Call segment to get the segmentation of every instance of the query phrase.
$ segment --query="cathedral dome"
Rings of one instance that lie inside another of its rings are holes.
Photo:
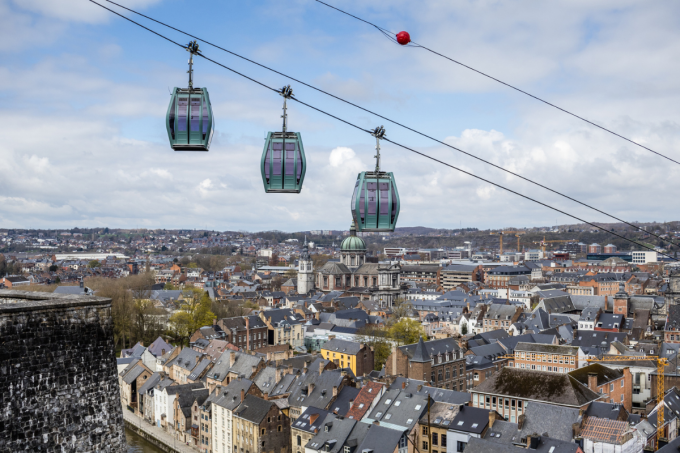
[[[341,252],[361,251],[366,252],[366,245],[363,239],[356,236],[356,229],[355,224],[353,221],[350,230],[350,235],[342,241],[341,246]]]

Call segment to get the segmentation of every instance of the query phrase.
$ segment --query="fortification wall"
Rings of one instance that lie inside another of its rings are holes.
[[[111,312],[111,300],[105,298],[0,290],[0,452],[80,452],[121,453],[125,451],[124,426],[119,394]]]

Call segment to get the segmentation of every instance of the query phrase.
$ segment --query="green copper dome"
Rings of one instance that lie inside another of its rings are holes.
[[[366,245],[363,239],[356,236],[356,227],[354,221],[353,221],[350,228],[350,235],[342,241],[341,246],[341,251],[366,251]]]

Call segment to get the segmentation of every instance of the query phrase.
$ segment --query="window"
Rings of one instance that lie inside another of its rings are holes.
[[[614,385],[612,382],[610,385],[610,391],[611,393],[614,389]]]
[[[442,434],[441,437],[441,445],[442,447],[446,447],[447,443],[447,436],[446,434]]]
[[[265,428],[261,429],[261,435],[265,435],[265,429],[263,429]]]
[[[301,437],[299,434],[297,437],[297,445],[300,446],[301,446]]]
[[[438,445],[438,434],[436,433],[432,433],[432,445]]]
[[[277,430],[278,432],[282,432],[282,426],[280,425],[278,425]]]
[[[466,445],[466,442],[463,442],[457,441],[457,447],[456,451],[460,453],[461,452],[463,452]]]
[[[424,450],[428,450],[428,442],[426,441],[422,441],[422,449]]]
[[[423,426],[422,429],[422,434],[424,435],[428,435],[428,428],[427,426]]]

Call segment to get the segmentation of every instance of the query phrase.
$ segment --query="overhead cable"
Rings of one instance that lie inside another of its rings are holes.
[[[552,206],[499,184],[479,176],[436,158],[396,142],[384,137],[383,139],[397,146],[409,151],[458,171],[528,200],[579,221],[641,247],[652,251],[656,251],[655,249],[625,237],[625,236],[609,230]],[[373,132],[330,113],[302,101],[294,97],[289,99],[309,108],[369,134]],[[208,57],[201,53],[196,55],[274,92],[279,93],[280,90],[269,86],[255,79],[233,69]],[[129,21],[182,48],[187,47],[149,28],[144,26],[133,20],[93,0],[89,1]],[[669,255],[659,252],[658,253],[674,261],[679,261]]]
[[[416,42],[412,41],[415,47],[419,47],[430,52],[497,82],[547,105],[552,107],[609,133],[672,162],[680,165],[680,162],[648,147],[583,117],[557,105],[510,84],[461,62]],[[394,33],[369,21],[361,18],[320,0],[314,0],[317,2],[344,14],[374,27],[382,33],[386,35],[394,35]],[[390,36],[387,37],[394,41]]]
[[[659,239],[668,240],[654,233],[648,232],[636,225],[579,200],[505,168],[475,155],[413,128],[337,96],[333,94],[286,74],[248,58],[182,30],[115,2],[111,0],[105,0],[105,1],[178,32],[199,40],[211,46],[244,60],[294,81],[333,98],[392,123],[417,134],[480,161],[562,197],[586,207],[640,231],[642,231]],[[373,24],[343,11],[339,10],[344,13],[376,27],[379,27]],[[669,243],[679,248],[680,244],[669,241]]]

